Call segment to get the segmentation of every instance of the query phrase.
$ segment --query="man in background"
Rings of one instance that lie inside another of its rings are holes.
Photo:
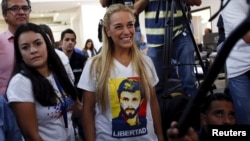
[[[164,61],[168,60],[163,60],[164,52],[164,47],[171,48],[172,52],[171,54],[172,60],[175,60],[178,64],[176,71],[170,70],[168,77],[171,78],[180,78],[185,92],[192,97],[197,91],[195,80],[194,67],[195,62],[194,57],[195,46],[192,42],[192,32],[189,31],[189,26],[192,26],[191,21],[191,15],[190,10],[193,5],[199,6],[201,4],[201,0],[180,0],[180,4],[175,0],[170,1],[148,0],[137,0],[136,3],[138,12],[144,10],[145,14],[145,24],[147,39],[148,46],[148,50],[147,55],[150,56],[155,66],[159,80],[159,82],[156,87],[156,91],[159,96],[162,93],[165,86],[166,70],[163,69],[164,65]],[[172,32],[173,37],[165,37],[165,22],[169,22],[170,27],[172,22],[174,23]],[[164,46],[165,42],[165,38],[171,38],[172,46]],[[173,10],[171,10],[170,4],[173,4]],[[182,9],[183,11],[188,14],[186,15],[183,14]],[[176,64],[171,64],[171,66],[174,65],[176,66]],[[173,20],[171,17],[173,14]],[[168,10],[166,13],[166,8]],[[168,2],[168,4],[165,3]],[[168,7],[165,6],[168,5]]]
[[[234,106],[233,102],[230,96],[226,94],[220,93],[214,93],[216,94],[212,94],[206,97],[205,101],[202,105],[200,109],[200,113],[201,129],[197,132],[199,137],[199,141],[208,141],[209,139],[209,131],[208,126],[211,125],[235,125],[236,123],[235,113]]]
[[[5,94],[7,85],[11,76],[12,70],[13,72],[14,60],[14,42],[13,44],[14,37],[13,37],[16,30],[19,26],[28,22],[29,20],[29,16],[31,11],[31,7],[30,0],[2,0],[1,6],[2,10],[3,17],[6,22],[8,26],[7,30],[0,34],[0,58],[1,62],[0,69],[0,91],[4,96]]]
[[[203,104],[201,105],[200,109],[200,113],[201,129],[198,131],[193,130],[195,129],[189,128],[189,129],[185,135],[186,140],[188,138],[192,140],[193,141],[210,141],[212,140],[211,135],[209,131],[209,126],[214,125],[218,126],[222,125],[226,125],[231,126],[236,124],[235,113],[234,106],[233,102],[231,98],[228,94],[218,93],[217,93],[207,96]],[[171,141],[183,141],[182,139],[178,137],[178,129],[176,128],[177,123],[176,122],[172,122],[170,127],[167,131],[168,140]]]
[[[61,49],[69,59],[70,65],[74,74],[75,80],[75,86],[78,82],[83,69],[85,62],[88,59],[82,55],[82,54],[74,50],[76,43],[76,36],[75,32],[71,29],[67,29],[63,31],[62,30],[61,37]],[[78,90],[80,95],[82,94],[82,92],[79,88]],[[79,95],[79,99],[81,99],[81,95],[80,97]]]
[[[75,32],[71,29],[65,29],[61,34],[61,49],[69,59],[69,62],[75,78],[74,85],[76,86],[80,78],[81,74],[83,70],[84,65],[87,59],[83,54],[78,52],[74,49],[76,44],[76,36]],[[73,123],[75,127],[78,127],[78,133],[81,138],[84,139],[82,125],[80,116],[73,114],[72,117]],[[78,91],[78,97],[81,101],[82,97],[82,90],[76,87]]]

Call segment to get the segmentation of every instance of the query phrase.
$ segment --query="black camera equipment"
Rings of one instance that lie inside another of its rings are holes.
[[[205,78],[203,83],[199,88],[197,94],[191,98],[191,99],[188,103],[179,121],[178,122],[179,136],[184,136],[190,126],[189,120],[194,112],[195,112],[195,107],[200,106],[203,101],[205,100],[207,92],[209,91],[211,85],[212,85],[218,74],[224,65],[225,62],[230,52],[238,40],[245,34],[250,30],[250,9],[247,16],[236,29],[234,29],[232,33],[227,37],[225,41],[217,55]],[[247,0],[248,4],[250,3],[250,0]]]
[[[178,4],[181,9],[181,11],[183,14],[183,19],[184,25],[186,29],[186,32],[191,35],[192,42],[195,48],[196,54],[199,61],[201,67],[204,73],[203,75],[204,75],[206,71],[202,60],[200,54],[199,49],[196,44],[195,40],[192,33],[193,33],[190,27],[190,21],[186,15],[186,13],[184,10],[183,5],[184,4],[177,0],[162,0],[161,2],[159,1],[158,5],[158,9],[156,13],[156,20],[154,21],[158,22],[158,21],[160,6],[165,6],[166,10],[165,19],[164,27],[165,26],[164,44],[163,51],[163,68],[165,71],[164,84],[164,88],[162,92],[160,95],[159,101],[162,121],[162,131],[166,131],[168,127],[169,129],[170,123],[169,119],[178,120],[185,107],[185,105],[190,98],[184,91],[180,79],[170,77],[170,72],[172,76],[173,74],[174,66],[178,66],[189,65],[195,66],[197,64],[188,64],[172,63],[173,55],[173,50],[174,46],[173,41],[173,36],[174,20],[175,6]],[[179,101],[179,105],[174,106],[172,102],[176,102]],[[195,123],[193,123],[193,125],[199,127],[199,125]],[[167,138],[165,134],[164,135],[165,140],[167,140]],[[197,113],[192,115],[198,116]],[[177,96],[172,96],[174,95],[179,95]],[[198,120],[194,118],[192,119]]]
[[[173,37],[174,17],[174,8],[175,4],[178,4],[183,14],[183,18],[184,24],[186,28],[188,33],[191,35],[191,39],[196,53],[196,56],[202,69],[204,77],[207,71],[207,69],[205,69],[204,61],[202,60],[199,49],[194,38],[192,30],[190,26],[190,21],[186,14],[186,10],[185,12],[184,7],[182,0],[164,0],[166,8],[165,21],[165,29],[164,44],[164,48],[163,53],[164,51],[163,60],[163,69],[167,70],[165,72],[166,79],[165,77],[166,86],[164,88],[164,93],[167,92],[169,87],[167,86],[169,82],[168,81],[169,74],[173,66],[191,65],[195,66],[198,64],[186,64],[178,63],[178,62],[173,64],[171,63],[172,57],[173,41]],[[155,22],[158,22],[159,12],[161,2],[159,0],[158,9],[156,15]],[[213,91],[212,91],[215,87],[213,84],[210,89],[210,92],[213,93]],[[169,13],[170,11],[170,15]]]

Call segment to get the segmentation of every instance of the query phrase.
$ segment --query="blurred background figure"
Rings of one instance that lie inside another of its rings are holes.
[[[92,39],[87,39],[87,42],[86,40],[85,45],[82,51],[84,56],[88,58],[91,57],[95,56],[97,53],[97,52],[94,46],[93,41]]]
[[[145,40],[145,37],[142,33],[141,38],[141,42],[139,47],[141,51],[145,54],[147,54],[147,50],[148,50],[147,44]]]
[[[76,87],[77,84],[80,78],[85,62],[88,59],[82,54],[75,50],[76,40],[76,36],[75,32],[71,29],[64,29],[66,30],[62,31],[61,36],[62,50],[67,56],[75,78],[74,86]],[[83,133],[82,129],[82,125],[80,120],[80,116],[76,115],[78,114],[73,113],[72,117],[73,123],[75,128],[74,129],[78,128],[78,134],[82,139],[84,138],[82,133]],[[82,90],[78,88],[77,89],[78,93],[78,97],[81,101],[82,97]],[[77,133],[75,129],[75,133],[77,136]]]
[[[7,29],[3,30],[5,31],[0,34],[0,58],[1,62],[0,69],[0,93],[4,95],[6,94],[6,88],[10,79],[14,64],[14,46],[13,44],[14,34],[19,26],[28,22],[29,21],[29,17],[31,10],[31,5],[30,0],[2,0],[1,4],[2,14],[3,17],[7,25]],[[21,21],[20,19],[21,16]]]
[[[211,28],[205,28],[204,31],[204,35],[206,35],[212,33],[212,32]]]

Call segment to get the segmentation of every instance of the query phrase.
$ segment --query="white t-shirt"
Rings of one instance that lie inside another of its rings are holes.
[[[69,63],[69,59],[65,54],[65,53],[57,49],[55,49],[55,51],[61,60],[68,75],[72,82],[74,83],[74,79],[75,80],[73,72],[71,67]]]
[[[42,138],[45,141],[74,141],[75,139],[74,132],[71,119],[72,111],[67,111],[68,128],[65,128],[65,125],[64,120],[62,114],[61,105],[59,101],[57,105],[53,106],[43,106],[36,101],[33,94],[32,89],[31,80],[19,73],[14,76],[10,81],[9,86],[7,89],[7,96],[9,103],[14,102],[31,102],[35,103],[36,114],[37,116],[39,134]],[[56,93],[61,99],[63,101],[63,96],[62,98],[61,94],[58,89],[55,81],[53,75],[50,75],[50,76],[46,78],[50,81],[56,92]],[[72,108],[73,104],[74,103],[72,99],[67,97],[64,100],[67,101],[67,109],[68,109]]]
[[[250,70],[250,44],[248,44],[242,39],[240,39],[235,45],[231,51],[228,57],[226,62],[227,70],[227,74],[228,78],[232,78],[240,75]],[[222,10],[222,15],[224,24],[225,34],[227,38],[230,34],[231,34],[233,30],[235,30],[238,25],[246,18],[248,14],[249,6],[246,1],[247,0],[231,0],[226,7]],[[226,2],[228,1],[224,1],[224,3]]]
[[[158,140],[154,130],[153,123],[152,115],[149,100],[143,102],[140,106],[140,116],[139,120],[143,119],[138,125],[133,127],[129,126],[123,126],[127,123],[125,122],[116,124],[116,126],[112,126],[115,120],[119,115],[120,111],[120,104],[118,100],[118,95],[117,91],[119,88],[119,84],[124,80],[130,79],[139,80],[138,75],[134,73],[132,69],[131,64],[127,67],[121,64],[116,60],[114,60],[114,65],[115,69],[111,73],[111,75],[108,81],[109,93],[109,99],[110,103],[105,114],[101,113],[100,107],[96,104],[95,109],[96,114],[95,117],[96,141],[112,141],[116,140],[123,141],[156,141]],[[96,90],[97,79],[90,76],[90,68],[92,60],[93,59],[89,59],[86,64],[78,84],[78,87],[85,90],[95,92]],[[158,82],[158,78],[153,64],[150,58],[144,55],[145,62],[147,62],[148,66],[146,70],[150,76],[151,82],[154,87]],[[120,127],[124,127],[125,128],[120,128]]]
[[[91,57],[92,57],[92,54],[91,50],[87,49],[88,56]]]

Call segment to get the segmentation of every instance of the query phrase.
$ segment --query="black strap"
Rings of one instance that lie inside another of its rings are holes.
[[[226,0],[228,1],[224,4],[226,5],[223,5],[223,0],[221,0],[221,3],[220,8],[211,18],[210,16],[209,22],[210,22],[215,18],[216,18],[221,11],[225,8],[230,1],[231,0]]]
[[[68,124],[67,113],[67,102],[65,94],[60,84],[60,83],[57,78],[56,75],[53,75],[57,86],[60,93],[61,93],[63,100],[62,102],[61,98],[57,95],[56,95],[59,100],[61,104],[61,108],[64,121],[65,125],[65,128],[68,128]]]

